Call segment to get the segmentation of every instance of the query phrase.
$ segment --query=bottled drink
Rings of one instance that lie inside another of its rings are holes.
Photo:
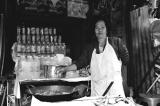
[[[17,42],[16,52],[19,53],[21,53],[21,43],[19,42]]]
[[[43,28],[41,28],[40,33],[41,44],[43,41],[44,43],[44,33]]]
[[[21,37],[20,33],[21,31],[20,27],[17,27],[17,45],[16,49],[17,53],[20,53],[21,51]]]
[[[53,31],[53,37],[54,43],[57,43],[57,35],[56,28],[54,28]]]
[[[66,44],[64,43],[62,43],[62,54],[66,55]]]
[[[46,51],[45,49],[46,55],[50,55],[50,46],[48,42],[45,46]]]
[[[31,32],[29,27],[27,27],[27,43],[30,44],[31,42]]]
[[[25,44],[26,44],[26,34],[24,32],[22,35],[22,43]]]
[[[26,50],[26,46],[25,48],[26,44],[26,29],[23,25],[22,27],[22,36],[21,49],[21,53],[24,54],[25,54]]]
[[[58,43],[61,44],[62,42],[62,38],[60,34],[58,37]]]
[[[50,52],[52,57],[54,54],[55,47],[53,43],[51,43],[50,48]]]
[[[42,42],[40,52],[41,50],[41,55],[45,55],[45,42]]]
[[[58,43],[54,43],[54,53],[57,54],[58,54]]]
[[[49,42],[49,36],[48,29],[47,26],[44,30],[44,34],[45,38],[44,38],[46,43]]]
[[[36,34],[35,27],[32,27],[31,30],[32,39],[31,46],[31,52],[34,56],[35,55],[36,49],[35,40],[36,42],[36,37],[35,32]]]
[[[49,55],[50,51],[50,47],[49,42],[50,44],[49,39],[49,30],[47,26],[45,29],[45,34],[44,32],[45,36],[44,34],[45,38],[45,54],[48,55]]]
[[[49,33],[49,42],[51,43],[52,30],[52,28],[49,28],[48,35]]]
[[[56,34],[53,38],[54,43],[57,43],[57,37]]]
[[[53,35],[56,36],[57,32],[56,33],[56,28],[53,28]]]
[[[36,34],[35,36],[36,31],[35,27],[32,27],[31,30],[31,43],[35,42],[33,43],[35,43],[36,39]]]
[[[52,57],[54,54],[54,44],[53,39],[53,35],[51,35],[50,38],[50,51]]]
[[[26,27],[22,26],[22,43],[25,44],[26,42],[26,37],[25,28]]]
[[[50,37],[50,43],[53,44],[54,42],[53,37],[54,39],[53,34],[51,34]]]
[[[37,43],[37,51],[36,49],[37,53],[38,56],[41,55],[41,44],[39,40]]]
[[[20,27],[17,27],[17,42],[20,42],[21,40],[21,31]]]
[[[35,55],[36,51],[36,46],[34,41],[31,45],[31,51],[32,55]]]
[[[36,42],[37,44],[40,40],[39,29],[39,28],[36,28]]]
[[[36,30],[36,53],[39,57],[40,53],[41,46],[40,39],[40,32],[39,34],[40,28],[37,27]]]
[[[30,29],[31,28],[27,27],[27,37],[26,50],[26,54],[30,55],[31,51],[31,36]]]

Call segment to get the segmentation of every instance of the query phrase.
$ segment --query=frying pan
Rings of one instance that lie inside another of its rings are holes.
[[[72,100],[76,98],[76,95],[78,95],[78,92],[73,92],[69,94],[57,95],[39,95],[35,94],[34,97],[41,101],[46,102],[51,102],[64,101],[68,101]]]
[[[77,98],[79,94],[78,91],[73,91],[74,86],[73,88],[73,86],[59,85],[52,85],[48,86],[40,86],[36,87],[34,86],[33,88],[33,85],[31,89],[31,87],[28,87],[28,93],[32,95],[39,100],[45,102],[49,102],[64,101],[69,101]]]

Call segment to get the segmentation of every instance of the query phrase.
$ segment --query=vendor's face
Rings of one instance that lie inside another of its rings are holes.
[[[103,20],[101,20],[97,22],[95,26],[95,33],[97,38],[100,39],[106,38],[107,31],[105,23]]]

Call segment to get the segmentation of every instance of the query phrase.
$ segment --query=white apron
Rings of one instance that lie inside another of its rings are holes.
[[[91,61],[90,67],[91,69],[91,96],[102,96],[106,89],[113,80],[114,82],[108,93],[107,92],[106,96],[113,97],[122,96],[120,97],[125,97],[125,96],[122,83],[121,68],[122,62],[119,60],[118,59],[116,54],[112,46],[107,42],[103,52],[99,54],[96,54],[96,49],[93,50]]]

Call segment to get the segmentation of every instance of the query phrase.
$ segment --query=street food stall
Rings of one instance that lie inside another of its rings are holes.
[[[72,106],[70,105],[75,105],[98,106],[133,106],[137,105],[131,97],[126,98],[120,97],[109,97],[105,95],[109,90],[112,86],[112,82],[106,89],[103,96],[96,97],[90,97],[90,79],[89,66],[86,67],[79,70],[70,71],[62,74],[57,73],[56,70],[59,67],[64,67],[72,64],[72,59],[64,54],[66,53],[65,43],[62,43],[60,36],[56,38],[56,34],[54,35],[53,40],[51,35],[49,41],[47,36],[43,39],[37,39],[38,36],[34,37],[33,35],[37,33],[35,28],[27,29],[29,34],[29,32],[33,34],[31,39],[26,37],[22,32],[26,29],[22,28],[17,28],[17,33],[21,35],[21,30],[23,36],[17,34],[17,42],[15,42],[12,48],[12,57],[15,62],[15,70],[16,78],[13,83],[14,83],[13,92],[7,95],[10,97],[9,102],[11,106],[37,106],[37,104],[41,106],[45,105],[49,106],[54,105],[60,106],[65,105]],[[79,94],[79,93],[75,88],[80,85],[83,86],[87,86],[87,89],[83,92],[83,96]],[[42,33],[46,34],[45,29],[41,29]],[[38,43],[34,43],[36,39]],[[54,28],[53,32],[56,30]],[[8,82],[8,87],[10,84]],[[43,35],[40,36],[43,38]],[[50,31],[49,29],[46,31]]]
[[[119,96],[111,97],[106,95],[110,89],[116,86],[115,82],[108,83],[105,87],[99,87],[98,85],[99,90],[103,89],[102,91],[103,95],[92,97],[91,94],[91,80],[90,66],[84,67],[80,69],[64,72],[66,73],[58,73],[58,68],[63,68],[67,66],[71,66],[81,53],[87,43],[91,43],[94,40],[92,27],[92,17],[97,16],[106,17],[109,21],[110,36],[116,37],[122,39],[126,45],[129,52],[130,61],[125,71],[127,79],[126,81],[131,88],[132,86],[134,91],[132,95],[141,92],[145,92],[149,87],[148,92],[159,94],[159,84],[151,82],[159,82],[159,76],[155,78],[154,73],[150,74],[147,80],[143,81],[142,79],[146,74],[146,72],[151,72],[150,68],[150,64],[152,61],[152,52],[150,35],[149,30],[149,18],[160,10],[158,6],[152,14],[152,9],[147,5],[149,1],[143,0],[143,3],[136,0],[122,0],[124,1],[116,0],[18,0],[14,1],[2,0],[4,5],[4,10],[0,10],[0,14],[3,13],[5,17],[5,22],[1,21],[0,25],[7,24],[0,27],[1,32],[3,27],[5,28],[4,35],[0,33],[1,40],[3,45],[0,49],[2,49],[1,70],[1,76],[5,76],[5,82],[1,77],[2,83],[1,81],[0,91],[3,91],[3,85],[4,87],[4,93],[0,93],[3,94],[3,102],[5,105],[5,97],[6,95],[7,106],[37,106],[37,104],[41,106],[45,105],[50,106],[55,105],[59,106],[66,105],[72,106],[73,105],[100,106],[133,106],[138,105],[136,100],[131,97],[123,97]],[[139,8],[137,7],[144,5],[146,6]],[[157,67],[153,67],[159,69],[158,64]],[[8,78],[12,75],[12,78]],[[158,34],[156,37],[159,38]],[[121,90],[118,86],[117,88]],[[149,0],[154,1],[156,0]],[[159,41],[158,46],[159,48]]]
[[[75,105],[75,104],[91,106],[98,105],[106,105],[106,106],[110,105],[114,106],[115,105],[121,106],[122,105],[130,106],[134,106],[135,104],[132,98],[114,97],[109,97],[105,95],[112,86],[113,82],[106,88],[106,92],[102,96],[98,97],[90,97],[90,75],[89,66],[83,68],[79,70],[75,70],[62,73],[57,73],[57,68],[62,67],[68,66],[72,64],[72,59],[66,55],[67,49],[65,44],[62,40],[62,36],[57,36],[55,28],[50,28],[44,27],[45,28],[26,27],[28,28],[23,27],[17,27],[17,41],[13,44],[12,49],[12,58],[15,63],[15,72],[16,78],[12,83],[8,82],[8,104],[12,106],[27,106],[46,105]],[[77,86],[86,86],[82,96],[77,89]],[[12,88],[9,87],[12,85]]]

